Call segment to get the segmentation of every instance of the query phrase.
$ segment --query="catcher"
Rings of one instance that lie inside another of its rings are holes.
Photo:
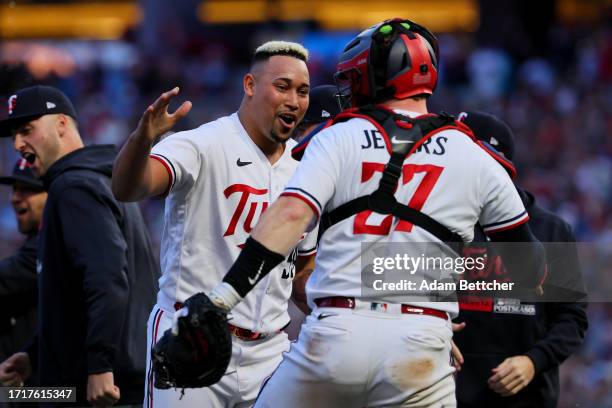
[[[471,131],[447,116],[427,115],[426,99],[435,89],[438,66],[437,40],[426,28],[406,19],[387,20],[363,32],[347,45],[338,64],[337,79],[347,81],[356,110],[336,116],[335,123],[313,137],[297,170],[278,201],[265,213],[230,270],[209,295],[215,304],[227,310],[240,306],[291,249],[304,233],[318,223],[323,230],[314,271],[306,286],[308,304],[314,309],[301,329],[300,336],[261,392],[256,407],[286,407],[455,406],[454,370],[449,363],[452,318],[458,311],[457,303],[436,301],[425,296],[416,304],[399,303],[385,294],[362,297],[361,263],[362,243],[388,242],[431,243],[471,241],[474,224],[480,219],[491,239],[524,241],[529,243],[511,272],[528,287],[537,286],[543,272],[543,250],[528,228],[526,211],[507,174],[470,136]],[[372,107],[375,102],[387,107]]]

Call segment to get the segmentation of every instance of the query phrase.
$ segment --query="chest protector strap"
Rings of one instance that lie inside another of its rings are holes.
[[[378,106],[366,106],[352,110],[343,112],[334,119],[334,123],[342,122],[354,118],[361,118],[370,121],[379,131],[384,139],[391,156],[383,172],[378,188],[371,194],[356,198],[328,212],[322,214],[319,226],[319,238],[330,227],[362,211],[369,210],[382,214],[389,214],[422,228],[450,246],[456,251],[460,251],[463,245],[461,236],[429,216],[404,204],[399,203],[394,196],[405,159],[414,152],[428,139],[441,130],[454,128],[464,132],[464,128],[455,122],[455,118],[447,114],[435,115],[429,115],[417,118],[410,118]]]

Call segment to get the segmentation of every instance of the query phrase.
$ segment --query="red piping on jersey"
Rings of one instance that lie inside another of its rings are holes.
[[[315,205],[303,196],[297,193],[289,192],[283,192],[280,196],[294,197],[299,199],[306,203],[313,211],[317,217],[318,219],[320,216],[319,211]]]
[[[496,229],[489,230],[485,230],[486,234],[496,233],[511,229],[512,229],[529,221],[529,215],[527,215],[526,218],[519,221],[513,224]]]
[[[161,163],[165,168],[168,173],[169,177],[169,182],[162,196],[167,196],[170,191],[172,186],[174,183],[174,176],[171,169],[169,165],[165,160],[158,156],[154,155],[150,155],[149,157]]]

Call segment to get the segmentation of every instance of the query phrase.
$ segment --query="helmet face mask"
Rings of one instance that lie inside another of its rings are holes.
[[[338,88],[338,100],[342,111],[353,106],[357,106],[359,101],[352,101],[353,97],[359,95],[353,91],[353,87],[358,87],[363,78],[360,72],[356,69],[349,69],[349,70],[337,73],[334,76],[334,80]]]
[[[353,106],[379,102],[393,98],[402,99],[422,94],[429,95],[433,93],[437,81],[438,49],[436,37],[424,27],[405,19],[391,19],[376,25],[362,32],[346,46],[340,58],[335,76],[338,86],[344,89],[350,83],[350,93]]]

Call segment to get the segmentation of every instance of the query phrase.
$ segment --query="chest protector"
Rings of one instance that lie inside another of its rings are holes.
[[[391,157],[386,165],[377,189],[370,194],[353,199],[328,212],[322,213],[319,226],[319,238],[332,226],[365,210],[370,210],[383,215],[391,215],[424,229],[449,246],[458,253],[462,251],[463,241],[460,235],[426,214],[397,201],[394,195],[403,166],[404,161],[425,142],[439,132],[450,129],[460,131],[488,153],[506,169],[513,178],[516,174],[513,164],[492,148],[476,139],[469,127],[458,121],[452,116],[444,113],[438,115],[430,114],[412,118],[402,115],[382,106],[367,105],[342,112],[332,120],[328,121],[323,128],[355,118],[367,119],[381,133]],[[309,142],[321,128],[307,136],[291,153],[296,160],[300,160]]]

